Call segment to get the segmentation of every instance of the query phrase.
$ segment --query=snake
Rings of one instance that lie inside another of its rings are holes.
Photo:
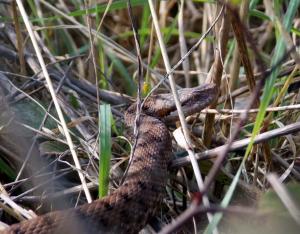
[[[172,94],[156,94],[148,97],[143,103],[139,117],[139,121],[138,136],[127,175],[122,185],[109,195],[103,198],[77,207],[59,211],[53,211],[19,223],[13,224],[0,233],[7,234],[22,234],[85,233],[122,233],[126,234],[137,233],[147,224],[150,218],[154,216],[161,206],[162,201],[165,195],[165,191],[169,171],[168,168],[172,159],[172,139],[167,126],[168,116],[178,116],[176,106]],[[215,100],[217,92],[215,84],[203,84],[203,85],[191,88],[185,88],[178,91],[178,96],[184,114],[189,115],[198,112],[206,107]],[[124,120],[126,125],[131,128],[136,124],[136,110],[137,104],[133,103],[126,111],[124,115]]]

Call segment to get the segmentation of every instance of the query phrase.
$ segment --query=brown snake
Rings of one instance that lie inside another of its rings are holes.
[[[139,135],[131,164],[126,178],[123,184],[110,195],[102,199],[95,200],[91,203],[67,210],[51,212],[33,219],[22,222],[11,226],[1,233],[9,234],[16,233],[20,234],[55,233],[138,233],[147,223],[150,217],[154,215],[162,200],[167,180],[167,168],[171,158],[172,145],[170,135],[164,121],[168,120],[167,116],[176,116],[175,112],[176,108],[171,94],[151,95],[144,104],[140,118]],[[216,95],[216,87],[212,84],[206,84],[199,87],[187,89],[183,89],[179,91],[179,96],[182,107],[186,115],[194,113],[204,108],[214,100]],[[125,112],[125,123],[129,126],[133,126],[135,117],[135,111],[136,105],[134,104]]]

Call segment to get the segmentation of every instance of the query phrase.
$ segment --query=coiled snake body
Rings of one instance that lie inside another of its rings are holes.
[[[124,183],[110,195],[103,199],[95,200],[94,202],[70,209],[61,211],[51,212],[33,219],[16,224],[11,226],[2,233],[11,234],[62,233],[138,233],[147,223],[149,217],[153,216],[162,200],[166,183],[167,175],[167,168],[171,158],[171,139],[167,127],[163,121],[176,110],[172,95],[168,94],[161,94],[159,95],[150,96],[144,104],[140,118],[139,134],[131,165]],[[181,104],[185,113],[190,114],[202,109],[212,102],[216,95],[216,90],[214,84],[207,84],[199,87],[187,89],[183,89],[179,91],[179,96]],[[133,126],[135,117],[135,103],[125,112],[125,121],[128,126]]]

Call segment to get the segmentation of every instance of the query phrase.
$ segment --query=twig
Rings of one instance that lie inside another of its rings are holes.
[[[264,84],[266,80],[273,71],[273,70],[277,68],[278,64],[281,64],[285,59],[288,55],[290,51],[288,51],[279,62],[275,66],[270,69],[270,72],[266,72],[265,76],[258,83],[254,90],[246,107],[246,112],[242,114],[241,114],[240,118],[237,122],[231,137],[228,141],[228,142],[221,151],[218,152],[217,157],[214,163],[205,180],[203,189],[201,190],[200,191],[203,197],[208,191],[224,161],[228,152],[229,152],[234,140],[237,136],[240,131],[242,125],[245,121],[246,120],[248,115],[248,111],[251,107],[255,100],[257,96]],[[193,205],[186,210],[179,216],[178,216],[176,220],[182,220],[186,219],[185,221],[191,217],[193,217],[188,215],[188,214],[192,213],[195,208]],[[172,226],[171,223],[170,226]]]
[[[219,43],[218,48],[215,52],[215,57],[213,65],[210,71],[207,79],[211,81],[215,84],[218,89],[220,88],[222,75],[223,71],[223,61],[226,55],[226,48],[229,37],[229,29],[230,27],[228,14],[227,16],[226,12],[226,7],[222,23],[220,28],[218,32],[219,36]],[[203,141],[204,145],[208,147],[210,145],[213,131],[212,131],[214,123],[215,116],[212,114],[208,114],[205,119],[205,125],[203,135]],[[210,105],[210,107],[215,108],[217,104],[217,100]]]
[[[37,134],[36,134],[27,153],[26,154],[25,158],[19,171],[16,177],[15,181],[18,181],[29,159],[32,154],[32,152],[37,140]],[[52,107],[53,103],[53,101],[52,100],[48,107],[44,117],[38,129],[40,132],[48,117],[48,113],[49,113]],[[61,80],[58,86],[55,91],[55,93],[58,93],[63,84],[66,77],[66,75],[72,66],[73,62],[72,61],[66,72],[64,76]]]
[[[284,127],[271,130],[270,131],[259,134],[254,138],[254,143],[257,144],[271,139],[300,131],[300,122],[297,122],[292,124],[284,126]],[[203,152],[196,154],[197,160],[204,160],[212,158],[216,158],[228,145],[227,143],[226,145],[220,146],[210,150],[207,150]],[[251,137],[233,142],[232,143],[230,147],[228,148],[228,152],[236,151],[237,150],[247,146],[249,143],[251,139]],[[189,157],[184,157],[182,158],[174,159],[170,167],[172,168],[176,168],[189,165],[190,161]]]
[[[133,158],[136,148],[139,135],[139,131],[140,115],[142,106],[141,99],[141,85],[143,82],[143,74],[142,59],[140,49],[139,38],[134,19],[133,18],[131,5],[130,0],[127,0],[127,5],[129,17],[130,19],[133,32],[138,61],[138,83],[136,107],[136,114],[134,124],[134,143],[132,147],[132,148],[128,165],[125,171],[121,181],[121,185],[123,183],[126,177],[131,164],[133,160]]]
[[[298,225],[300,225],[300,210],[296,207],[298,207],[297,203],[293,200],[285,187],[285,186],[280,183],[278,178],[275,174],[271,173],[272,174],[267,175],[267,179],[271,185],[282,202],[289,212],[291,216]]]
[[[26,27],[32,42],[34,48],[42,69],[51,95],[58,115],[67,141],[74,161],[75,165],[78,170],[78,174],[82,184],[84,188],[84,191],[88,202],[90,203],[92,200],[91,196],[86,184],[85,178],[81,171],[81,166],[79,161],[71,138],[65,121],[63,115],[62,111],[58,102],[52,83],[45,65],[45,63],[38,45],[33,32],[31,24],[28,18],[28,16],[24,8],[23,4],[21,0],[16,0],[21,14]]]
[[[181,56],[184,56],[187,52],[187,48],[186,41],[184,35],[184,25],[183,21],[184,5],[184,0],[180,0],[180,3],[178,3],[179,7],[178,20],[179,40],[179,43]],[[191,88],[191,82],[189,72],[190,69],[189,60],[185,60],[182,62],[182,66],[184,71],[185,83],[185,87],[189,88],[190,86]]]
[[[26,75],[26,69],[24,55],[23,40],[23,36],[21,32],[20,24],[17,12],[17,8],[16,3],[15,1],[12,1],[11,5],[13,16],[14,23],[17,39],[17,47],[19,60],[21,69],[20,73],[23,75]]]
[[[225,208],[219,206],[213,205],[212,204],[209,208],[192,204],[191,207],[192,207],[187,214],[186,212],[185,215],[174,221],[169,225],[165,226],[159,233],[160,234],[165,234],[174,233],[192,217],[198,214],[210,212],[211,213],[218,213],[220,212],[225,213],[229,213],[239,215],[243,215],[247,216],[251,215],[260,216],[264,216],[268,214],[269,213],[263,212],[265,213],[259,212],[258,212],[252,208],[248,208],[237,206],[232,206]]]
[[[216,17],[213,22],[207,30],[199,39],[189,50],[171,69],[170,71],[167,71],[167,73],[160,82],[153,87],[146,97],[145,96],[144,103],[148,97],[166,80],[169,76],[170,74],[174,74],[176,69],[181,65],[183,61],[189,57],[200,45],[208,35],[211,31],[220,18],[223,13],[224,8],[222,8],[219,12],[219,13]]]
[[[199,166],[197,163],[194,153],[191,147],[191,141],[187,125],[181,105],[179,98],[178,93],[176,89],[176,85],[174,79],[172,72],[171,74],[172,69],[170,65],[169,59],[160,29],[155,9],[152,0],[148,0],[149,5],[153,21],[161,51],[164,63],[166,70],[169,75],[169,80],[172,92],[179,118],[182,128],[184,137],[186,142],[185,146],[191,160],[191,162],[199,190],[201,191],[203,187],[203,182]],[[204,195],[203,200],[205,206],[209,207],[209,202],[208,198]],[[212,218],[211,214],[208,214],[208,216],[209,222]],[[220,11],[221,12],[223,11],[223,7]]]
[[[250,109],[255,100],[264,84],[266,80],[273,71],[275,69],[278,67],[278,64],[281,64],[289,54],[290,52],[289,50],[283,57],[270,71],[266,73],[265,77],[260,80],[254,90],[254,91],[250,97],[249,100],[248,104],[246,106],[246,112],[242,113],[238,122],[237,122],[231,137],[228,141],[228,142],[225,146],[224,150],[219,153],[217,158],[213,166],[207,176],[205,182],[205,187],[203,191],[201,191],[205,194],[212,183],[220,168],[232,144],[234,139],[235,139],[239,132],[241,128],[241,127],[246,120],[248,115],[248,112]]]
[[[205,109],[200,112],[202,113],[206,113],[223,114],[241,114],[246,112],[248,110],[244,109]],[[284,106],[274,107],[270,107],[266,109],[266,112],[275,112],[291,110],[296,110],[300,109],[300,104],[296,104],[294,105]],[[256,113],[260,110],[258,109],[249,109],[248,114],[252,113]]]

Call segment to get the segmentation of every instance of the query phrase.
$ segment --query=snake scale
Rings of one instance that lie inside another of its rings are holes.
[[[172,146],[171,138],[165,122],[167,116],[176,113],[176,107],[171,94],[159,94],[150,96],[144,104],[140,115],[139,134],[136,144],[136,148],[133,155],[131,164],[125,180],[121,186],[111,194],[104,198],[93,201],[92,203],[61,211],[51,212],[33,219],[12,225],[1,233],[5,234],[35,234],[39,233],[43,234],[62,233],[137,233],[146,225],[149,218],[155,214],[163,198],[168,172],[167,167],[171,160]],[[198,87],[179,90],[179,97],[183,110],[186,115],[199,111],[207,106],[215,99],[217,91],[214,84],[206,84]],[[136,104],[132,104],[125,113],[125,124],[131,127],[134,125]]]

